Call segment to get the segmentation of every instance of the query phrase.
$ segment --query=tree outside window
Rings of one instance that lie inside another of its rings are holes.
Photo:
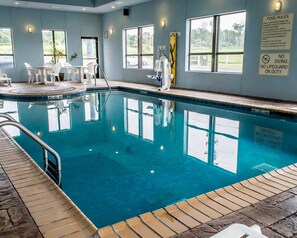
[[[61,63],[65,63],[67,58],[66,51],[66,41],[65,32],[63,31],[47,30],[43,30],[42,33],[43,41],[44,61],[45,63],[50,62],[56,63],[60,62]]]
[[[125,62],[124,67],[129,68],[142,68],[153,69],[153,57],[154,47],[153,43],[154,39],[154,26],[148,26],[146,27],[141,27],[129,29],[124,30],[125,37],[125,41],[124,46],[125,47],[124,62]]]
[[[236,13],[197,19],[190,19],[190,36],[189,59],[189,71],[227,72],[242,73],[245,30],[245,24],[246,12],[239,12],[241,13]]]

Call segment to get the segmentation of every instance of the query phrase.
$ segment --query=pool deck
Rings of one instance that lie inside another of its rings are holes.
[[[263,233],[269,237],[297,237],[297,165],[293,165],[223,188],[187,200],[161,209],[138,216],[98,230],[71,201],[40,169],[25,151],[20,148],[12,138],[0,131],[0,238],[13,237],[99,237],[106,238],[119,237],[123,238],[144,237],[152,238],[157,237],[173,237],[178,238],[209,237],[235,222],[250,225],[257,224],[261,226]],[[193,98],[215,102],[223,102],[230,105],[243,106],[264,110],[274,111],[297,116],[297,103],[250,98],[230,95],[179,89],[173,89],[168,92],[158,92],[156,86],[114,81],[110,81],[110,87],[134,89],[157,93]],[[12,87],[0,86],[0,95],[11,96],[35,96],[80,93],[95,88],[93,85],[70,82],[63,82],[54,86],[19,84],[14,83]],[[101,79],[98,83],[98,88],[107,87]]]

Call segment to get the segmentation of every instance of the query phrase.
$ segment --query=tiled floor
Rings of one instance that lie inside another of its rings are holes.
[[[144,237],[208,237],[232,223],[237,222],[249,225],[258,224],[263,228],[263,232],[270,237],[297,237],[297,225],[296,221],[297,203],[296,191],[297,179],[297,166],[291,166],[249,180],[190,199],[156,211],[147,213],[131,219],[100,229],[98,233],[100,237],[119,237],[123,238]],[[41,233],[45,237],[85,237],[91,235],[95,230],[92,224],[85,220],[83,216],[75,207],[71,207],[72,203],[65,198],[54,185],[46,186],[50,182],[44,175],[30,170],[34,167],[28,160],[21,161],[19,157],[23,157],[21,153],[8,150],[4,150],[0,160],[1,165],[24,202]],[[297,103],[270,101],[228,95],[176,89],[170,91],[162,93],[218,102],[235,105],[241,105],[266,110],[270,110],[297,115]],[[54,95],[72,92],[79,93],[95,86],[70,82],[66,82],[53,87],[39,85],[15,84],[11,87],[0,87],[0,95]],[[156,86],[110,81],[111,87],[122,87],[159,93]],[[7,221],[3,227],[0,219],[0,232],[12,228]],[[7,140],[0,140],[0,148],[7,148]],[[0,191],[0,218],[3,208],[2,195]],[[102,80],[98,82],[98,88],[106,86]],[[35,228],[29,217],[28,222]],[[71,218],[82,217],[75,221]]]
[[[297,221],[297,190],[295,188],[288,191],[284,192],[242,209],[207,223],[201,225],[174,237],[175,238],[186,238],[209,237],[224,229],[235,222],[249,226],[256,224],[260,225],[263,234],[270,238],[293,237],[297,237],[297,227],[296,229]]]
[[[8,179],[1,166],[0,167],[0,238],[19,237],[22,233],[23,237],[32,238],[41,238],[42,236],[41,234],[25,206],[9,180]]]

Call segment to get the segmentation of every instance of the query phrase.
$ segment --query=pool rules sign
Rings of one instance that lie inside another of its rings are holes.
[[[267,16],[263,18],[262,26],[261,47],[262,53],[260,54],[259,67],[259,75],[276,76],[288,76],[289,71],[290,59],[291,40],[292,36],[294,14],[289,13],[287,14],[280,14],[271,16]],[[275,51],[272,53],[268,52],[270,51]],[[274,52],[279,50],[279,53]]]
[[[280,14],[271,16],[267,16],[263,18],[262,27],[261,46],[261,50],[290,50],[291,46],[291,42],[293,25],[293,21],[294,15],[291,13],[287,14]]]
[[[279,76],[288,76],[289,67],[290,59],[290,54],[288,53],[268,53],[266,54],[261,54],[260,59],[259,73],[260,75]]]

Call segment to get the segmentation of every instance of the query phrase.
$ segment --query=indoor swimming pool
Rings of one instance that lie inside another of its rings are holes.
[[[25,101],[4,101],[0,112],[8,113],[37,135],[59,153],[62,161],[62,189],[98,228],[199,195],[297,162],[297,148],[295,144],[297,137],[297,121],[237,111],[233,111],[211,106],[207,107],[199,104],[119,91],[115,91],[110,95],[104,92],[94,92],[75,98],[52,101],[29,102]],[[17,142],[43,167],[42,150],[14,128],[7,128]]]

